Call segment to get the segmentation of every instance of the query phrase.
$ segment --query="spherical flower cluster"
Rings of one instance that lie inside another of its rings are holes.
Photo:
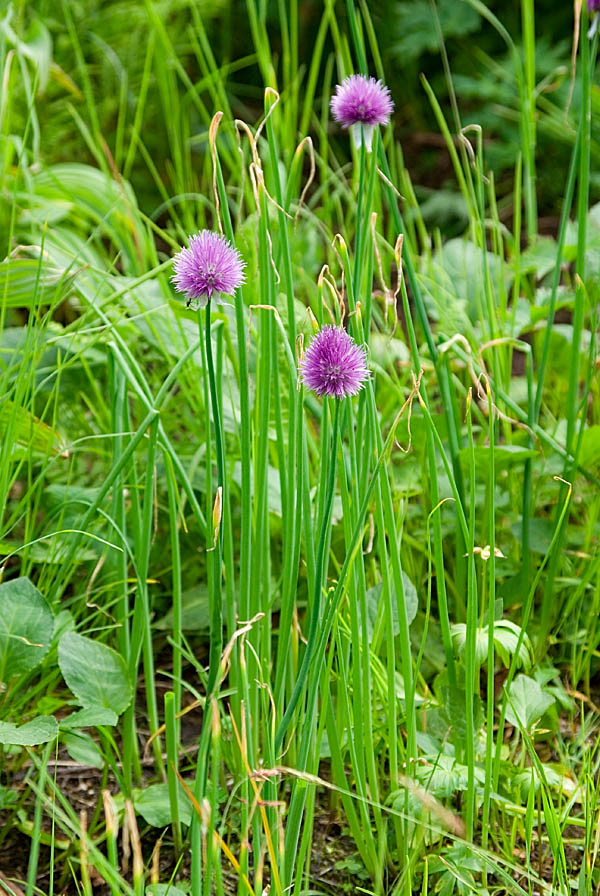
[[[599,10],[600,10],[600,0],[588,0],[588,11],[591,12],[595,12]]]
[[[231,296],[244,281],[244,263],[239,253],[223,236],[208,230],[203,230],[189,239],[189,247],[181,249],[174,259],[174,273],[172,280],[176,290],[187,295],[187,306],[191,304],[192,300],[197,300],[200,307],[204,307],[212,299],[219,304],[222,295]]]
[[[328,396],[339,399],[356,394],[362,389],[369,376],[365,350],[357,345],[351,337],[343,328],[326,324],[317,334],[311,342],[300,365],[301,378],[306,387],[321,397]]]
[[[387,124],[394,109],[394,105],[388,88],[380,81],[360,75],[351,75],[336,87],[336,92],[331,100],[331,110],[334,117],[343,127],[351,129],[356,145],[360,146],[364,140],[367,151],[371,151],[374,126]]]

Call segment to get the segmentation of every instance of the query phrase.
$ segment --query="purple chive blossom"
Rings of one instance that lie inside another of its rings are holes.
[[[588,0],[588,11],[591,12],[595,12],[599,10],[600,10],[600,0]]]
[[[303,383],[320,397],[329,396],[339,399],[356,394],[362,389],[369,375],[364,348],[358,346],[351,337],[343,328],[326,325],[318,332],[309,345],[300,366],[300,373]]]
[[[382,82],[362,75],[351,75],[336,87],[336,92],[330,103],[333,116],[345,128],[350,128],[357,146],[361,145],[363,137],[367,151],[371,151],[373,131],[376,125],[384,125],[388,123],[394,107],[389,90]]]
[[[189,248],[182,248],[174,259],[174,273],[172,280],[176,290],[187,295],[187,307],[194,300],[198,301],[200,307],[204,307],[213,297],[215,302],[219,303],[222,294],[231,296],[244,281],[244,263],[239,253],[223,236],[208,230],[203,230],[189,238]]]

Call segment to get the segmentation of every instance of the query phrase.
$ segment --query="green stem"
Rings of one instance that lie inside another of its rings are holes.
[[[165,450],[163,454],[167,482],[169,517],[169,524],[171,540],[172,586],[172,605],[173,609],[172,640],[173,651],[172,655],[174,711],[176,719],[181,708],[182,670],[182,584],[181,555],[179,539],[177,483],[171,457]]]
[[[581,133],[579,157],[579,175],[577,209],[577,242],[576,273],[578,277],[574,302],[566,411],[566,446],[567,456],[564,461],[563,479],[571,483],[577,467],[578,453],[576,449],[577,423],[580,411],[583,406],[582,422],[585,420],[585,401],[588,393],[580,395],[581,344],[583,331],[586,296],[585,286],[587,218],[589,201],[591,120],[591,84],[598,39],[596,34],[590,56],[587,37],[588,17],[585,3],[582,10],[581,28],[583,37],[580,43],[581,61]],[[550,561],[542,603],[538,650],[543,651],[556,608],[555,591],[555,582],[562,553],[562,546],[565,534],[562,522],[558,535],[558,548]],[[558,527],[559,509],[564,500],[567,487],[564,483],[560,491],[555,519]]]
[[[346,4],[349,24],[358,60],[360,73],[364,75],[368,74],[367,60],[364,45],[360,31],[355,8],[353,0],[347,0]]]
[[[507,697],[518,666],[521,648],[525,637],[530,618],[536,592],[545,567],[558,549],[560,532],[570,504],[572,490],[569,486],[568,494],[561,507],[557,524],[554,531],[551,542],[533,580],[524,604],[520,629],[516,645],[512,653],[511,662],[504,685],[504,695],[498,723],[491,789],[494,793],[498,786],[502,756],[502,748],[504,744],[504,727],[507,704]]]
[[[470,392],[467,404],[467,420],[469,455],[469,514],[468,525],[469,531],[467,545],[471,560],[468,566],[465,668],[465,726],[466,730],[464,755],[467,767],[466,822],[466,837],[470,842],[473,838],[475,795],[474,765],[475,761],[474,694],[476,683],[476,644],[478,620],[476,583],[474,564],[472,560],[474,553],[475,529],[475,457],[472,425],[471,400]]]
[[[217,465],[217,489],[221,488],[221,519],[217,524],[219,528],[212,559],[214,569],[213,584],[213,592],[211,596],[211,611],[209,662],[209,676],[207,686],[207,698],[212,696],[216,685],[221,658],[223,641],[222,620],[221,569],[223,543],[223,520],[227,505],[226,499],[224,467],[223,442],[220,411],[216,383],[211,335],[211,300],[209,299],[205,312],[205,347],[215,442],[215,450]],[[199,308],[198,313],[198,323],[201,327],[201,312]]]
[[[223,646],[223,631],[221,577],[223,542],[223,516],[226,506],[222,429],[212,350],[210,317],[211,303],[209,298],[205,313],[204,346],[209,383],[210,398],[215,436],[215,448],[217,463],[217,488],[221,486],[221,519],[216,523],[219,527],[213,550],[209,548],[210,553],[209,586],[210,622],[209,669],[196,773],[195,798],[201,806],[205,794],[210,742],[210,701],[218,689],[220,664]],[[196,894],[203,892],[202,844],[200,819],[194,814],[190,833],[192,844],[192,892]],[[197,318],[200,337],[202,342],[202,322],[201,309],[198,309]],[[213,527],[210,518],[207,523],[209,534]],[[207,469],[210,469],[210,457],[207,456]]]
[[[535,399],[534,421],[538,421],[541,407],[546,367],[549,355],[550,339],[554,331],[553,327],[557,296],[561,277],[562,263],[566,234],[574,192],[583,124],[582,117],[572,152],[567,180],[566,190],[562,208],[559,228],[555,263],[544,338],[537,374],[537,385]],[[515,245],[518,241],[518,234],[515,234]]]
[[[529,242],[537,237],[537,213],[535,155],[536,143],[536,90],[535,67],[535,33],[534,0],[522,0],[522,14],[523,42],[525,53],[524,73],[521,73],[521,63],[519,57],[515,55],[515,63],[517,67],[517,76],[521,84],[522,101],[521,106],[522,143],[525,148],[524,161],[525,205],[527,234]]]
[[[243,287],[236,292],[235,307],[237,350],[237,357],[239,369],[241,475],[241,529],[239,545],[240,568],[239,593],[239,612],[242,619],[250,619],[250,570],[251,548],[251,437],[248,364],[246,343],[247,339],[244,317]],[[224,221],[224,231],[230,242],[234,244],[234,234],[219,156],[215,150],[213,161],[218,195]]]
[[[457,678],[449,615],[444,565],[442,524],[439,506],[440,501],[434,440],[429,426],[427,432],[427,456],[429,472],[429,485],[433,515],[436,585],[440,625],[448,674],[448,681],[451,688],[456,688]],[[409,338],[414,374],[418,376],[421,368],[415,331],[404,277],[401,277],[401,294]],[[426,387],[422,383],[420,393],[429,410],[429,402]]]
[[[40,764],[39,775],[39,780],[35,804],[33,826],[29,858],[26,891],[26,896],[33,896],[36,886],[37,875],[39,856],[39,848],[41,832],[43,810],[47,773],[47,769],[48,763],[51,753],[55,746],[55,742],[51,741],[45,746]]]
[[[494,656],[495,588],[495,503],[494,499],[495,483],[495,435],[494,408],[491,391],[488,384],[487,389],[489,424],[489,473],[488,524],[490,555],[488,562],[489,584],[488,614],[487,675],[487,708],[484,792],[482,806],[482,848],[487,849],[491,800],[492,767],[494,740],[493,724],[494,720]]]
[[[353,284],[355,296],[358,294],[360,285],[360,276],[362,272],[362,253],[363,229],[364,212],[363,208],[364,198],[364,189],[366,166],[366,151],[364,137],[362,137],[359,152],[359,177],[356,201],[355,249],[353,275]]]
[[[182,844],[180,819],[179,814],[177,769],[178,765],[177,744],[178,738],[175,700],[173,692],[167,692],[164,696],[165,733],[167,757],[167,775],[169,799],[175,854],[179,856]]]
[[[275,754],[279,754],[283,740],[300,697],[303,692],[313,658],[314,652],[321,616],[321,594],[323,586],[323,577],[325,562],[325,546],[328,540],[335,485],[336,471],[336,455],[339,427],[340,401],[335,399],[335,406],[332,437],[332,451],[328,458],[328,471],[325,497],[318,548],[317,548],[313,603],[312,607],[309,634],[306,650],[290,700],[275,736],[274,747]]]
[[[138,557],[138,600],[135,607],[132,631],[132,644],[136,645],[136,625],[138,604],[141,612],[139,618],[142,629],[142,652],[145,683],[147,712],[152,732],[158,731],[159,726],[155,674],[150,597],[148,585],[149,562],[153,531],[155,464],[159,417],[152,421],[149,431],[149,441],[146,459],[146,473],[144,485],[144,496],[142,508],[142,526]],[[161,737],[155,737],[152,743],[157,768],[164,772],[161,750]],[[137,658],[132,650],[129,663],[131,681],[137,681]]]
[[[454,408],[453,396],[446,356],[441,356],[436,344],[408,245],[408,240],[404,239],[402,258],[411,293],[414,300],[417,317],[423,331],[430,356],[434,365],[441,395],[441,401],[446,421],[453,472],[457,487],[458,499],[462,509],[464,506],[464,490],[462,470],[459,454],[461,446],[460,422]],[[398,206],[397,199],[391,186],[386,184],[384,188],[386,193],[394,227],[397,234],[407,233]],[[466,549],[457,526],[456,535],[456,582],[463,582],[466,577],[464,554]],[[379,140],[379,163],[384,175],[391,182],[391,173],[382,142]]]

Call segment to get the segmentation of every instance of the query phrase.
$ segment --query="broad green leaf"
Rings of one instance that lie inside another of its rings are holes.
[[[566,349],[568,355],[572,350],[574,335],[574,329],[571,323],[553,323],[552,334],[551,348]],[[579,335],[580,341],[580,353],[583,358],[587,357],[592,339],[594,338],[592,332],[587,329],[583,329]],[[567,346],[560,346],[560,339],[564,340]],[[552,359],[556,362],[556,358]]]
[[[443,716],[450,729],[450,738],[457,751],[463,751],[467,733],[466,693],[463,687],[453,687],[449,685],[443,688],[444,703],[443,708]],[[483,714],[481,700],[476,693],[473,698],[474,718],[474,732],[478,732],[483,724]]]
[[[494,447],[494,460],[496,471],[504,469],[512,464],[518,463],[522,464],[525,460],[536,457],[539,453],[534,450],[514,445],[500,445]],[[474,450],[475,464],[477,472],[483,474],[487,474],[489,467],[489,448],[482,446],[476,446]],[[459,453],[462,464],[468,466],[470,462],[470,449],[467,447],[462,449]]]
[[[408,210],[407,219],[417,220],[420,214],[426,224],[435,227],[439,227],[444,230],[463,230],[467,228],[469,221],[469,208],[461,192],[453,189],[420,187],[419,193],[423,195],[418,208]]]
[[[0,812],[13,810],[15,806],[20,800],[20,796],[18,790],[7,787],[0,786]]]
[[[208,631],[210,623],[210,612],[208,590],[206,584],[200,584],[182,593],[182,629],[186,631],[204,632]],[[171,631],[173,624],[173,612],[171,608],[164,617],[155,623],[155,627],[160,630]]]
[[[550,546],[555,530],[555,525],[553,521],[549,519],[533,517],[529,521],[529,547],[532,552],[542,554],[546,554]],[[511,531],[517,540],[522,543],[522,525],[520,520],[511,525]]]
[[[280,517],[281,515],[281,495],[279,471],[274,467],[268,464],[267,469],[267,502],[269,511]],[[233,479],[236,484],[241,487],[241,463],[236,461],[233,471]],[[333,520],[336,521],[335,506],[333,512]]]
[[[54,620],[53,642],[57,643],[65,632],[75,630],[75,621],[71,612],[65,609],[59,611]]]
[[[418,597],[416,589],[413,583],[406,573],[402,569],[402,578],[404,593],[404,597],[406,609],[407,623],[410,626],[416,615],[418,608]],[[399,624],[397,620],[398,605],[396,601],[392,602],[392,615],[394,622],[394,631],[396,631],[396,625],[399,633]]]
[[[90,505],[96,498],[100,490],[95,487],[88,487],[71,483],[68,485],[57,483],[49,485],[45,488],[44,493],[49,504],[54,508],[61,508],[71,503],[83,505]]]
[[[35,194],[49,198],[68,199],[74,203],[78,214],[88,216],[93,220],[106,226],[105,218],[113,218],[123,228],[126,224],[132,209],[137,207],[135,195],[127,181],[117,181],[95,167],[79,163],[61,163],[43,169],[34,175],[33,183]]]
[[[479,318],[479,307],[485,308],[485,292],[483,254],[480,248],[468,240],[457,238],[448,241],[435,253],[426,271],[422,272],[421,281],[425,299],[436,318],[440,320],[446,333],[461,332],[466,336],[472,335],[473,323]],[[497,295],[503,289],[507,289],[512,275],[508,268],[503,269],[500,259],[487,250],[485,255],[488,275],[493,293]]]
[[[171,823],[172,819],[171,815],[168,786],[166,782],[145,787],[137,797],[134,793],[134,803],[136,811],[141,815],[147,823],[155,827],[164,827]],[[193,807],[182,785],[178,781],[178,802],[180,821],[186,825],[190,825],[193,812]]]
[[[485,859],[474,853],[467,843],[466,847],[460,842],[443,851],[443,856],[432,855],[429,865],[429,871],[431,875],[440,874],[439,881],[434,888],[430,887],[430,892],[435,892],[436,896],[475,896],[489,896],[489,890],[476,881],[473,872],[475,872],[480,882],[482,873],[486,868]]]
[[[548,763],[544,763],[543,768],[543,777],[541,776],[540,771],[535,765],[525,771],[517,772],[510,780],[520,789],[522,794],[527,794],[528,790],[533,787],[534,791],[537,792],[542,782],[551,788],[562,791],[568,796],[572,796],[577,790],[577,785],[573,779],[572,773],[568,768],[560,766],[554,767]]]
[[[32,62],[37,72],[39,92],[43,92],[47,86],[52,60],[52,41],[50,32],[42,20],[38,18],[32,18],[24,40],[17,35],[10,24],[11,16],[7,13],[0,22],[0,30],[17,51]]]
[[[44,564],[61,565],[69,554],[71,543],[75,537],[72,533],[63,531],[61,533],[32,545],[29,551],[29,560],[34,563],[39,564]],[[98,554],[90,548],[79,548],[77,552],[78,563],[82,563],[97,560]]]
[[[383,588],[382,582],[379,582],[378,584],[368,589],[366,593],[367,611],[367,616],[366,625],[369,641],[370,642],[372,638],[378,613],[378,609]]]
[[[466,790],[468,785],[468,770],[466,766],[460,764],[452,757],[442,753],[437,757],[429,759],[429,765],[417,765],[419,780],[429,791],[439,798],[450,797],[454,792]]]
[[[6,307],[33,307],[37,304],[47,302],[65,276],[65,271],[45,260],[41,263],[38,258],[25,258],[9,257],[0,263],[0,299]]]
[[[403,788],[391,792],[387,798],[386,803],[391,806],[393,811],[398,813],[411,819],[411,822],[420,819],[422,816],[424,808],[423,800],[416,793],[412,793]]]
[[[26,191],[19,191],[17,195],[23,206],[21,213],[21,221],[25,224],[39,228],[57,223],[73,210],[73,203],[68,201],[55,199],[51,200],[44,199],[43,197],[37,197]]]
[[[139,317],[136,326],[145,341],[174,357],[178,357],[197,341],[197,322],[192,312],[179,302],[172,300],[167,301],[163,288],[158,280],[148,280],[142,284],[133,287],[119,298],[130,315]],[[223,422],[225,431],[235,431],[236,420],[232,415],[229,399],[224,394],[228,420]],[[121,288],[133,283],[131,279],[120,277]],[[199,351],[193,356],[199,367],[201,363],[201,356]],[[151,319],[139,316],[144,312],[152,309]]]
[[[68,731],[61,734],[61,740],[66,748],[70,758],[76,762],[99,769],[104,768],[104,758],[98,746],[90,735],[86,733],[77,731]]]
[[[383,624],[385,610],[381,598],[383,587],[381,582],[367,590],[367,630],[369,641],[372,637],[377,619],[381,618]],[[407,622],[410,627],[416,615],[418,608],[418,598],[415,586],[403,570],[402,575],[407,616]],[[398,612],[398,604],[394,595],[392,595],[392,609],[393,631],[394,636],[398,635],[400,630]]]
[[[10,431],[11,456],[27,456],[33,454],[46,457],[53,456],[68,456],[66,440],[55,430],[35,417],[29,410],[20,406],[9,400],[4,400],[0,408],[0,444],[6,444],[8,434]]]
[[[510,666],[511,658],[516,650],[521,630],[516,624],[509,620],[499,620],[495,621],[493,635],[494,647],[506,667]],[[486,663],[488,651],[488,625],[477,630],[475,645],[475,656],[478,664]],[[465,653],[467,629],[465,623],[458,623],[453,625],[451,630],[453,642],[457,652],[461,655]],[[525,634],[520,645],[517,664],[529,669],[533,662],[533,650],[529,637]]]
[[[495,648],[502,661],[507,668],[510,665],[511,659],[515,653],[521,632],[521,628],[510,620],[499,620],[495,623],[494,630],[494,642]],[[517,660],[517,667],[520,665],[527,669],[533,665],[534,657],[533,648],[530,640],[526,632],[522,639]]]
[[[6,681],[13,677],[30,671],[40,664],[48,651],[52,637],[54,624],[53,614],[44,597],[28,578],[22,577],[0,584],[0,681]]]
[[[586,279],[592,282],[596,282],[600,273],[600,202],[590,208],[587,217],[586,227],[587,231],[586,238]],[[578,226],[576,221],[570,221],[567,231],[567,248],[575,255],[578,238]]]
[[[532,243],[520,256],[519,261],[520,273],[536,273],[537,278],[541,279],[554,270],[557,257],[557,244],[553,238],[546,236],[537,236]],[[562,263],[573,261],[576,255],[573,247],[567,248],[563,252]]]
[[[553,293],[551,288],[546,286],[539,286],[535,292],[534,299],[535,304],[532,305],[527,302],[529,310],[530,320],[531,325],[534,326],[541,321],[547,322]],[[562,285],[558,288],[555,299],[555,310],[572,310],[575,300],[574,293],[571,287]]]
[[[600,465],[600,425],[592,425],[585,430],[582,437],[579,458],[580,463],[582,467],[591,471],[595,471]]]
[[[535,724],[554,703],[554,698],[542,689],[535,680],[521,673],[513,680],[508,693],[508,701],[506,717],[510,723],[527,731],[531,732]]]
[[[72,713],[60,721],[60,728],[63,730],[68,730],[76,728],[80,728],[106,726],[113,726],[117,724],[118,718],[117,714],[111,709],[101,706],[92,706]]]
[[[146,896],[187,896],[187,893],[177,887],[170,884],[152,884],[146,887]]]
[[[455,0],[437,0],[436,5],[436,15],[439,21],[439,28],[433,27],[431,8],[427,0],[405,0],[405,2],[395,4],[393,20],[388,25],[393,42],[392,51],[403,64],[417,59],[425,52],[438,52],[440,44],[440,30],[443,38],[456,36],[463,37],[477,30],[480,24],[480,18],[477,12],[465,4],[462,4],[458,15]]]
[[[118,653],[106,645],[75,633],[69,632],[61,637],[58,651],[59,665],[63,676],[69,688],[84,708],[107,707],[119,715],[129,706],[132,698],[132,689],[125,662]]]
[[[136,263],[138,259],[133,234],[136,230],[136,222],[137,204],[135,196],[129,184],[122,180],[117,181],[98,169],[88,165],[77,163],[61,163],[41,170],[33,179],[33,189],[35,194],[47,200],[57,199],[61,201],[68,200],[73,203],[73,214],[68,216],[81,221],[82,218],[92,222],[124,253],[124,263],[126,270],[130,261]]]
[[[404,684],[404,680],[400,672],[396,670],[394,676],[395,694],[398,699],[404,701],[406,700],[406,690]],[[413,701],[415,705],[420,705],[427,702],[427,698],[422,696],[418,691],[413,693]]]
[[[373,363],[386,367],[397,362],[406,363],[410,362],[410,352],[405,342],[401,340],[384,333],[374,333],[371,340],[370,353]]]
[[[399,420],[395,430],[395,440],[406,450],[410,441],[413,451],[425,451],[426,442],[429,424],[419,406],[414,406],[410,418],[405,413]],[[443,440],[447,438],[447,422],[443,414],[432,412],[431,416],[436,430]],[[403,458],[402,467],[410,458],[410,454]]]
[[[7,745],[33,746],[51,741],[58,735],[58,725],[54,716],[40,716],[21,726],[6,722],[0,722],[0,744]]]

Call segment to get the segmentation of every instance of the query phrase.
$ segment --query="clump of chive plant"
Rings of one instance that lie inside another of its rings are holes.
[[[172,280],[176,290],[187,295],[186,307],[195,300],[199,307],[204,307],[212,300],[217,304],[221,302],[222,295],[231,296],[244,281],[244,263],[239,252],[221,235],[206,229],[189,238],[189,248],[183,248],[174,259],[174,273]]]
[[[181,249],[174,259],[174,272],[172,280],[176,290],[187,295],[186,307],[196,303],[200,344],[205,355],[215,439],[215,450],[217,465],[217,497],[213,514],[214,544],[211,549],[212,579],[209,595],[210,615],[210,639],[209,670],[206,688],[206,708],[208,709],[218,687],[218,675],[221,659],[223,634],[221,580],[223,549],[224,516],[227,511],[227,482],[225,476],[224,441],[211,339],[211,305],[222,303],[222,296],[231,296],[244,281],[244,262],[240,254],[231,243],[220,234],[205,229],[189,238],[188,247]],[[199,747],[196,774],[196,797],[201,804],[206,787],[211,725],[211,713],[205,711]],[[194,892],[201,889],[202,869],[198,854],[194,852],[192,866],[192,881]],[[194,816],[191,835],[193,840],[201,821]],[[204,307],[204,340],[202,336],[202,311]]]
[[[299,366],[300,377],[303,383],[320,397],[334,399],[333,428],[330,451],[326,456],[325,497],[320,525],[320,534],[316,556],[314,592],[307,646],[293,691],[275,737],[275,752],[279,751],[294,711],[303,692],[314,657],[321,614],[321,597],[327,539],[330,526],[336,475],[336,456],[339,426],[341,400],[357,394],[364,386],[370,375],[364,348],[357,345],[352,338],[343,328],[326,325],[313,338]],[[320,677],[317,673],[313,680],[317,688]]]
[[[300,365],[300,374],[303,382],[309,390],[313,391],[320,397],[328,396],[339,399],[357,394],[363,387],[369,375],[364,349],[356,344],[350,335],[342,328],[326,324],[312,340]]]
[[[342,81],[342,85],[338,85],[330,103],[333,116],[344,128],[350,128],[356,147],[360,148],[364,141],[366,151],[371,153],[374,126],[387,124],[394,109],[394,105],[388,88],[379,80],[361,75],[351,75]]]

